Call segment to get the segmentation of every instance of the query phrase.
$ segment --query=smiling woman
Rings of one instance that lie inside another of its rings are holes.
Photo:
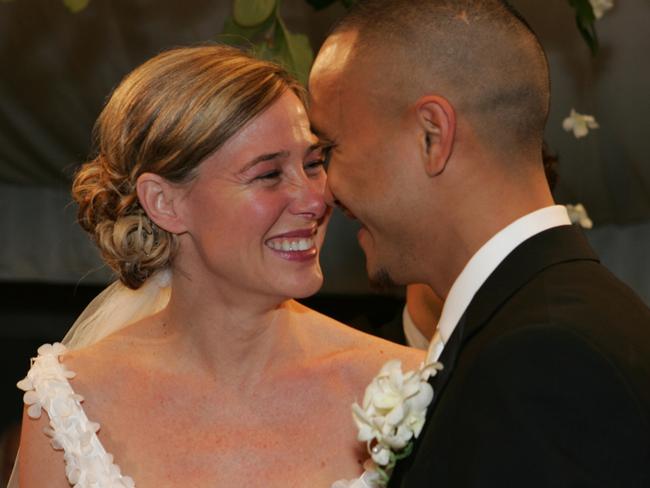
[[[97,156],[80,168],[72,190],[79,207],[79,223],[88,231],[119,279],[89,305],[62,344],[44,345],[20,388],[26,391],[19,467],[20,487],[113,486],[117,487],[202,486],[329,487],[337,479],[358,476],[363,468],[349,407],[388,355],[413,367],[422,359],[420,353],[362,334],[296,303],[292,298],[313,295],[323,283],[319,257],[330,212],[324,200],[323,148],[310,129],[300,86],[277,65],[253,59],[233,48],[214,46],[178,49],[160,54],[128,75],[112,95],[96,124]]]

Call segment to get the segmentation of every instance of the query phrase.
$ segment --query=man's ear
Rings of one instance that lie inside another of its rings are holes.
[[[177,206],[181,195],[181,189],[164,178],[158,175],[151,173],[144,173],[138,177],[136,184],[137,194],[141,205],[151,220],[159,227],[169,232],[176,234],[181,234],[187,230],[179,214]]]
[[[456,116],[453,107],[445,98],[435,95],[427,95],[418,100],[415,107],[417,120],[422,132],[422,153],[426,171],[429,176],[437,176],[443,173],[453,150],[456,126]]]

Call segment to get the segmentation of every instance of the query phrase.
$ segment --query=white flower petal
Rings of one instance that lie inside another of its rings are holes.
[[[22,390],[24,391],[28,391],[33,389],[34,387],[32,381],[28,378],[30,377],[25,377],[25,378],[21,380],[17,383],[17,387]]]
[[[403,425],[400,425],[394,435],[385,437],[384,440],[392,449],[397,450],[403,449],[412,437],[413,433],[410,429]]]
[[[582,204],[579,203],[575,205],[567,204],[566,207],[571,223],[580,225],[582,227],[590,230],[593,226],[593,222],[589,217],[585,208]]]
[[[429,383],[422,382],[419,389],[418,393],[410,398],[409,397],[408,404],[410,409],[416,411],[420,411],[425,410],[429,405],[433,399],[434,394],[433,389]]]
[[[405,417],[405,410],[404,406],[401,402],[393,409],[391,411],[386,417],[386,423],[390,425],[391,427],[399,425]]]
[[[28,407],[27,412],[28,416],[33,419],[39,419],[41,416],[41,405],[38,403],[34,403],[34,404]]]
[[[589,0],[595,16],[597,20],[598,19],[602,18],[606,11],[610,10],[613,6],[613,0]]]
[[[589,115],[581,114],[572,109],[570,115],[566,118],[564,120],[562,125],[565,131],[573,131],[574,136],[577,138],[581,138],[587,135],[590,129],[595,129],[599,128],[599,125],[593,116]]]
[[[384,446],[378,445],[371,449],[371,455],[372,459],[376,464],[380,466],[384,466],[388,464],[390,460],[390,450]]]

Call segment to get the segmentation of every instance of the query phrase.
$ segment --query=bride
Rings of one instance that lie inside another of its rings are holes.
[[[94,487],[329,487],[336,479],[360,476],[367,453],[357,438],[349,407],[387,359],[398,358],[410,369],[422,361],[421,353],[358,332],[291,300],[316,293],[323,281],[318,258],[330,212],[323,199],[326,176],[323,166],[324,150],[311,132],[304,106],[304,90],[278,66],[254,59],[234,49],[217,45],[173,50],[160,54],[128,75],[111,96],[96,125],[97,157],[81,167],[73,184],[73,195],[79,206],[79,219],[119,278],[85,312],[62,345],[42,346],[26,379],[18,385],[27,392],[18,467],[21,488]]]

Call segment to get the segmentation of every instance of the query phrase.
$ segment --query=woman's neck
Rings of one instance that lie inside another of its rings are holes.
[[[178,358],[198,374],[202,371],[223,385],[239,389],[252,387],[275,370],[300,356],[302,349],[291,320],[292,315],[290,302],[253,293],[247,294],[237,291],[191,282],[177,273],[173,278],[172,293],[168,306],[159,316],[160,324],[178,352]]]

